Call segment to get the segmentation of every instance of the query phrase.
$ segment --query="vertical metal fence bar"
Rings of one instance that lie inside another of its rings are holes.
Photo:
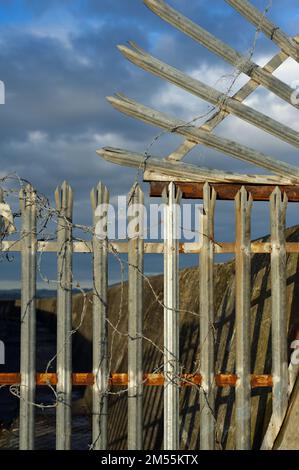
[[[3,219],[4,218],[0,216],[0,248],[3,239],[5,235],[5,224]],[[0,188],[0,204],[4,203],[4,193],[2,188]]]
[[[138,185],[134,185],[129,195],[128,212],[129,230],[128,265],[128,279],[129,277],[128,292],[128,373],[129,377],[128,392],[128,450],[142,450],[143,446],[143,408],[142,404],[143,398],[143,351],[142,344],[143,322],[143,280],[144,258],[144,213],[143,209],[144,201],[144,195],[141,189]]]
[[[277,186],[270,198],[271,222],[271,242],[272,246],[271,257],[271,289],[272,311],[272,364],[273,386],[273,432],[277,434],[284,418],[288,402],[288,384],[287,341],[286,282],[286,242],[285,238],[286,218],[286,213],[288,200],[286,194],[282,195],[281,191]]]
[[[72,340],[71,336],[72,328],[72,225],[73,196],[72,189],[65,181],[60,188],[59,186],[55,193],[56,205],[59,212],[57,224],[58,264],[57,311],[57,372],[58,376],[57,389],[57,395],[58,399],[56,421],[56,446],[57,450],[69,450],[71,447],[71,412],[72,390]]]
[[[202,377],[202,384],[200,392],[200,446],[201,450],[212,450],[215,446],[215,391],[214,360],[214,295],[213,288],[214,248],[214,215],[216,199],[216,191],[206,182],[203,191],[203,211],[201,219],[201,225],[199,229],[202,235],[202,247],[200,259],[200,370]]]
[[[179,387],[180,383],[179,376],[179,274],[178,270],[179,266],[178,233],[178,206],[181,195],[173,183],[170,183],[167,190],[163,192],[164,200],[164,307],[164,373],[165,377],[164,392],[164,450],[175,450],[179,449]]]
[[[21,450],[34,450],[34,414],[35,393],[36,385],[35,381],[36,367],[36,247],[37,243],[36,238],[36,198],[34,189],[29,185],[20,192],[20,204],[22,216],[21,241],[22,246],[21,253],[21,347],[20,370],[21,375],[20,396],[20,442],[19,446]]]
[[[252,198],[248,193],[243,186],[236,196],[235,200],[236,214],[236,253],[235,257],[236,269],[236,369],[236,373],[238,377],[236,388],[236,450],[249,450],[251,447],[251,390],[250,369],[251,365],[250,356],[250,343],[251,339],[250,328],[251,280],[251,220]]]
[[[91,193],[91,202],[93,210],[94,220],[93,255],[93,372],[96,379],[93,388],[92,433],[92,450],[107,450],[107,444],[108,386],[109,388],[108,365],[108,324],[107,322],[108,316],[108,214],[109,194],[107,189],[101,182]]]

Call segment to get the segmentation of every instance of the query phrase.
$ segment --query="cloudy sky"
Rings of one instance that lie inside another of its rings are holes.
[[[222,60],[161,20],[145,7],[142,0],[49,0],[45,2],[34,0],[0,0],[0,78],[6,86],[6,104],[0,106],[1,177],[14,174],[29,181],[41,192],[53,201],[53,190],[65,179],[72,185],[75,195],[75,222],[85,224],[92,223],[88,192],[101,179],[108,187],[112,196],[127,194],[136,177],[136,171],[123,169],[103,161],[95,153],[97,148],[109,145],[143,152],[160,131],[118,113],[109,106],[104,97],[120,91],[143,103],[185,119],[191,119],[209,110],[208,104],[138,69],[123,58],[115,46],[132,40],[160,59],[222,90],[228,90],[232,81],[234,70]],[[168,0],[170,4],[243,53],[250,51],[255,37],[255,29],[250,25],[223,0]],[[297,152],[288,145],[230,116],[215,133],[231,138],[289,162],[296,163]],[[269,93],[259,90],[247,100],[249,104],[299,131],[298,111]],[[268,16],[290,35],[298,34],[299,13],[298,0],[273,0]],[[186,160],[221,169],[240,171],[258,171],[246,164],[198,146]],[[216,234],[219,240],[232,240],[233,232],[232,204],[219,204]],[[255,61],[262,65],[278,50],[269,40],[259,34],[254,55]],[[268,232],[267,206],[259,203],[254,210],[253,237]],[[172,135],[160,137],[151,150],[154,155],[165,156],[176,148],[181,140]],[[299,78],[299,65],[290,59],[275,74],[290,84]],[[7,266],[1,276],[0,285],[4,286],[18,278],[17,257],[14,264],[3,261]],[[88,283],[90,264],[80,259],[76,264],[78,279]],[[160,262],[146,261],[147,272],[157,272],[163,267]],[[289,209],[288,223],[298,223],[297,204]],[[269,5],[269,0],[253,0],[254,4],[262,10]],[[243,77],[239,77],[237,88],[247,80]],[[110,279],[117,280],[117,274],[113,271]],[[54,267],[55,263],[46,260],[45,264]]]

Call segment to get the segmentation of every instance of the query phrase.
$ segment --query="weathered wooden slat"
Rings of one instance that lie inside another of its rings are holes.
[[[245,183],[244,185],[246,190],[250,193],[254,201],[269,201],[270,197],[276,186],[275,184],[263,184],[259,185]],[[214,187],[217,193],[217,200],[234,200],[238,192],[241,188],[243,184],[225,183],[216,183],[210,182],[210,185]],[[182,193],[182,197],[188,199],[203,199],[203,191],[204,183],[186,182],[181,182],[176,180],[175,183],[180,189]],[[299,186],[281,185],[280,188],[283,193],[286,193],[289,202],[299,202]],[[150,197],[161,197],[164,189],[167,184],[167,181],[153,181],[150,186]]]
[[[200,244],[195,242],[179,243],[179,252],[186,254],[198,254],[201,250]],[[144,242],[144,252],[147,254],[164,254],[164,244],[157,242]],[[224,254],[235,253],[235,243],[225,242],[217,242],[214,247],[214,252],[218,254]],[[255,242],[251,242],[251,252],[260,254],[265,253],[271,253],[271,243]],[[128,254],[128,243],[115,243],[113,253]],[[299,242],[290,242],[286,244],[286,253],[299,253]],[[21,251],[21,249],[15,250],[14,248],[10,249],[10,242],[3,242],[4,244],[3,252],[10,252],[12,253]],[[89,254],[91,251],[82,248],[79,252]],[[18,245],[13,242],[14,247]],[[57,251],[57,250],[52,250],[49,252]]]
[[[236,371],[238,378],[236,388],[236,450],[249,450],[251,447],[251,406],[250,345],[251,340],[250,329],[251,285],[251,220],[252,198],[243,186],[235,198],[236,210],[236,254],[235,259],[236,269],[236,273],[235,277],[236,281]]]
[[[195,40],[208,49],[228,62],[253,79],[280,98],[299,109],[299,106],[292,101],[292,93],[295,91],[289,86],[260,67],[249,58],[239,53],[233,48],[229,46],[201,27],[193,22],[171,7],[162,0],[144,0],[145,4],[160,17]]]
[[[253,109],[237,100],[226,95],[196,79],[189,76],[177,69],[155,58],[138,47],[133,43],[131,43],[131,48],[124,46],[118,46],[119,49],[126,58],[136,65],[151,73],[172,83],[219,108],[219,110],[230,113],[247,122],[265,131],[294,146],[299,147],[299,133],[287,126],[283,125],[279,122],[260,112]]]
[[[214,259],[214,216],[216,197],[216,192],[207,182],[204,187],[203,210],[200,219],[200,228],[202,239],[202,248],[200,258],[200,295],[199,299],[200,309],[200,371],[202,378],[202,382],[200,392],[200,450],[212,450],[215,446],[215,377],[214,372],[215,362],[214,358],[215,354],[214,339],[214,290],[213,281]]]
[[[225,1],[235,9],[248,20],[252,23],[269,38],[280,48],[291,57],[298,62],[299,60],[299,49],[297,44],[289,38],[287,34],[282,31],[280,27],[273,23],[265,14],[261,12],[249,2],[246,0],[227,0]]]
[[[174,118],[148,107],[142,105],[121,95],[107,98],[108,100],[115,109],[128,115],[152,125],[157,126],[170,132],[185,136],[194,141],[239,159],[273,172],[281,176],[289,178],[294,182],[299,182],[299,171],[298,167],[291,165],[264,154],[225,138],[221,138],[217,136],[189,125],[187,122]],[[184,167],[182,164],[181,171],[182,176],[185,176]],[[127,163],[123,160],[123,164]],[[145,160],[148,162],[149,158]]]
[[[164,373],[165,377],[164,390],[164,450],[179,450],[179,386],[180,382],[179,377],[179,287],[178,232],[179,224],[177,208],[180,200],[180,191],[176,192],[176,186],[171,182],[164,193],[164,281]]]
[[[57,372],[58,376],[57,391],[58,402],[56,412],[56,446],[57,450],[69,450],[71,447],[71,414],[72,392],[72,283],[72,224],[73,194],[69,185],[65,181],[60,188],[59,186],[55,193],[56,206],[59,213],[57,223],[57,242],[58,246],[57,261],[58,278],[57,293]]]
[[[168,160],[181,161],[197,144],[189,140],[185,140],[178,148],[167,157]],[[260,85],[255,80],[251,79],[233,95],[233,98],[241,102],[250,96]],[[230,114],[224,111],[220,112],[217,109],[215,112],[200,128],[209,132],[211,132]],[[285,52],[279,52],[263,67],[267,72],[272,73],[280,67],[289,57]],[[298,43],[299,38],[297,35],[294,39],[294,42]]]
[[[128,450],[143,450],[143,365],[142,361],[143,355],[142,339],[143,329],[143,281],[144,259],[144,236],[143,232],[144,226],[144,195],[139,185],[134,185],[129,195],[128,214],[129,229],[128,268],[128,369],[129,373],[128,396]]]
[[[20,193],[20,204],[22,216],[21,243],[21,343],[20,366],[21,375],[20,396],[20,450],[34,450],[34,444],[35,388],[36,360],[36,213],[36,197],[34,189],[29,184]]]
[[[218,170],[211,170],[206,168],[179,162],[170,162],[154,157],[146,157],[142,154],[120,149],[107,147],[97,151],[97,154],[106,160],[119,165],[145,169],[145,171],[159,172],[159,174],[163,174],[168,181],[175,181],[180,180],[184,175],[184,179],[190,181],[190,184],[203,183],[206,181],[213,183],[234,183],[243,185],[250,184],[263,185],[261,184],[275,185],[278,181],[282,184],[289,185],[292,183],[291,178],[281,177],[274,175],[240,174],[230,172],[226,172]]]
[[[273,431],[276,436],[284,418],[288,402],[288,389],[287,334],[287,318],[286,307],[287,303],[286,294],[286,245],[285,236],[286,222],[287,196],[282,194],[279,188],[275,188],[270,200],[271,220],[271,242],[272,246],[271,259],[271,291],[272,313],[272,364],[273,386],[273,404],[272,419]]]
[[[259,388],[271,388],[273,384],[272,377],[271,375],[251,375],[251,385],[252,389]],[[76,386],[89,386],[94,384],[95,380],[93,373],[72,373],[72,383]],[[217,387],[235,387],[237,383],[237,376],[234,374],[216,374],[215,379]],[[36,386],[42,386],[57,385],[57,373],[36,373]],[[0,386],[19,385],[21,381],[21,374],[17,373],[2,373],[0,376]],[[143,375],[143,381],[145,386],[164,386],[164,374],[157,374],[149,373]],[[109,386],[120,386],[127,387],[129,382],[129,375],[125,373],[112,373],[109,377]],[[184,374],[180,376],[181,386],[188,387],[197,386],[201,385],[201,375],[197,374]]]
[[[101,182],[97,187],[92,190],[91,195],[91,201],[95,229],[92,243],[93,249],[93,373],[96,378],[93,387],[92,437],[93,450],[107,450],[108,398],[109,375],[108,368],[108,294],[108,242],[107,238],[100,238],[96,232],[96,226],[100,218],[102,226],[107,226],[108,222],[107,218],[108,214],[109,194],[107,189]],[[100,206],[100,214],[97,212]]]

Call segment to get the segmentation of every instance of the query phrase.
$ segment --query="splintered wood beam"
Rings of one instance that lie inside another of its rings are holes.
[[[299,47],[293,40],[289,38],[287,34],[282,31],[279,27],[266,17],[264,13],[261,12],[248,1],[246,0],[224,0],[242,15],[255,26],[261,31],[269,38],[280,48],[297,62],[299,61]]]
[[[151,73],[176,85],[198,97],[209,102],[220,109],[220,111],[228,112],[249,123],[296,147],[299,147],[299,133],[262,113],[251,108],[207,85],[200,81],[189,76],[177,69],[155,58],[141,49],[137,47],[134,43],[130,43],[132,48],[122,45],[118,47],[122,54],[129,60],[136,65]]]
[[[144,0],[145,5],[148,7],[161,18],[186,34],[214,53],[221,57],[236,68],[250,77],[282,99],[297,108],[299,107],[292,99],[293,89],[285,83],[278,79],[247,57],[239,53],[233,48],[229,46],[198,25],[193,22],[161,0]]]
[[[186,122],[175,118],[140,104],[121,95],[106,98],[116,110],[152,125],[159,127],[170,132],[184,136],[197,143],[202,144],[208,147],[260,167],[284,177],[290,178],[294,184],[299,182],[299,168],[278,160],[228,139],[214,135],[190,125]],[[181,165],[182,175],[184,175],[184,165]]]
[[[203,191],[204,183],[184,182],[174,182],[180,188],[183,199],[203,199]],[[218,201],[219,200],[234,200],[239,191],[242,187],[242,184],[235,184],[231,183],[227,184],[217,183],[212,183],[211,185],[216,191]],[[258,201],[269,201],[271,195],[275,189],[276,185],[255,185],[245,184],[244,186],[248,193],[250,193],[253,200]],[[280,186],[281,191],[287,195],[289,202],[299,202],[299,185],[295,186]],[[161,197],[162,194],[165,187],[168,183],[155,181],[150,183],[150,197]]]
[[[183,176],[192,181],[204,182],[206,181],[223,183],[256,184],[272,184],[276,186],[282,182],[285,184],[291,184],[290,179],[277,177],[274,175],[250,175],[225,172],[218,170],[213,170],[189,164],[177,162],[170,162],[154,157],[149,157],[145,155],[124,150],[106,147],[97,151],[97,154],[108,161],[119,165],[138,168],[143,170],[156,171],[168,178],[169,182]]]
[[[200,128],[209,132],[212,132],[220,123],[224,121],[229,114],[227,111],[221,110],[222,111],[216,110],[212,115]],[[167,160],[181,161],[197,144],[189,140],[185,140],[180,146],[167,157]],[[236,92],[233,96],[234,99],[240,102],[244,101],[247,98],[261,85],[251,78],[247,83]],[[267,72],[272,73],[280,67],[289,57],[285,52],[282,51],[277,54],[263,67]],[[299,35],[294,38],[294,42],[298,43],[299,39]]]

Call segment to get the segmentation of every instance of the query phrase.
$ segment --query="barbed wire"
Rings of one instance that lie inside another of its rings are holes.
[[[130,336],[128,331],[121,331],[120,326],[123,316],[128,314],[124,309],[126,269],[135,269],[153,296],[152,302],[163,309],[173,310],[179,314],[185,314],[199,318],[200,314],[196,311],[180,309],[170,309],[161,298],[162,292],[160,288],[156,290],[150,277],[122,257],[111,241],[105,240],[109,248],[109,252],[118,263],[120,271],[120,289],[118,310],[114,321],[107,315],[105,320],[111,332],[111,336],[108,354],[107,379],[107,386],[105,390],[98,388],[103,397],[126,395],[130,387],[124,387],[120,390],[115,390],[109,386],[109,379],[113,371],[113,360],[118,353],[117,348],[117,341],[120,337],[132,340],[141,339],[148,344],[164,358],[167,351],[148,336],[142,331],[137,333],[137,337]],[[35,201],[37,224],[36,236],[39,241],[56,241],[60,230],[64,230],[65,224],[60,225],[61,221],[65,223],[72,232],[76,229],[93,238],[95,234],[95,227],[74,223],[66,217],[61,215],[61,211],[51,206],[49,199],[35,190]],[[71,290],[77,289],[81,295],[83,303],[76,326],[70,331],[60,350],[57,350],[47,363],[45,370],[45,375],[49,372],[62,350],[70,346],[73,337],[80,332],[88,311],[88,305],[91,305],[96,297],[108,311],[108,306],[96,289],[94,275],[93,279],[93,289],[90,296],[81,285],[80,281],[76,279],[72,270],[71,275]],[[186,364],[181,363],[181,358],[175,356],[171,359],[177,362],[178,372],[165,377],[167,384],[174,384],[179,387],[184,383],[193,387],[198,392],[202,393],[215,422],[217,436],[220,432],[216,414],[203,387],[186,378],[182,378],[182,371],[186,368]],[[241,74],[242,66],[235,68],[233,74],[223,75],[220,79],[231,80],[224,95],[224,99],[217,107],[211,106],[203,113],[191,119],[184,126],[193,126],[200,120],[208,117],[213,112],[222,113],[225,107],[225,103]],[[25,189],[31,183],[16,174],[12,173],[0,179],[0,186],[3,191],[4,200],[14,197],[19,200],[21,190]],[[156,135],[145,149],[143,164],[138,168],[130,198],[135,196],[137,184],[146,168],[151,155],[152,148],[166,134],[176,132],[179,128],[175,127],[169,131],[163,131]],[[42,259],[47,250],[43,248],[37,256],[37,272],[40,278],[45,284],[54,286],[63,290],[69,290],[70,286],[64,286],[62,276],[58,275],[58,279],[51,279],[42,270]],[[59,394],[49,380],[46,384],[52,395],[52,403],[27,403],[39,409],[55,408],[60,403],[69,406]],[[64,253],[67,246],[73,242],[87,243],[86,239],[72,234],[72,238],[65,241],[60,248],[60,254]],[[245,60],[250,60],[254,54],[260,30],[259,25],[255,32],[253,43]],[[22,396],[19,385],[15,384],[8,387],[12,395],[21,400]],[[17,230],[15,235],[19,238],[12,243],[11,249],[13,252],[14,244],[26,239],[28,234],[22,230]],[[212,330],[215,341],[216,330],[214,322],[210,322],[208,334],[197,352],[197,356]],[[166,364],[162,363],[153,368],[152,373],[156,374],[163,371]],[[31,303],[36,301],[34,296],[29,302],[22,314],[21,321],[23,321],[29,309]],[[192,365],[195,374],[200,371],[200,362],[197,358]],[[13,258],[9,258],[9,252],[5,253],[1,252],[1,259],[12,263]],[[268,14],[272,6],[272,0],[270,0],[264,10],[263,17]],[[100,433],[90,445],[90,449],[94,449],[101,436]],[[13,215],[15,220],[21,217],[21,211],[17,210]],[[1,233],[0,246],[6,237],[5,233]],[[102,365],[100,361],[97,369],[99,374]],[[147,382],[144,378],[139,385],[143,385]],[[221,439],[217,438],[218,444],[221,448]],[[92,248],[90,253],[93,259],[94,254]],[[51,230],[50,224],[54,224]],[[215,244],[215,240],[210,240]]]

